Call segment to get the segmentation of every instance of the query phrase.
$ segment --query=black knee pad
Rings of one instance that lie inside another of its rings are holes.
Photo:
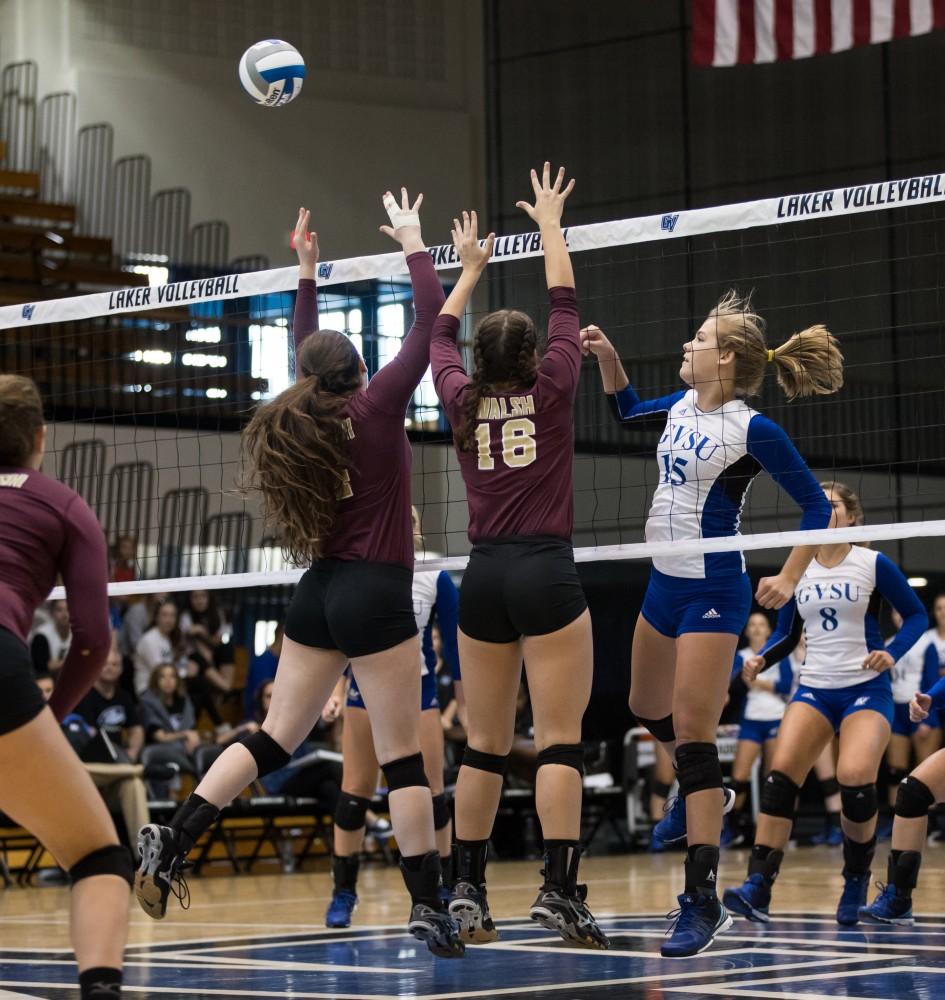
[[[672,788],[671,784],[654,779],[651,779],[650,784],[650,794],[665,799],[669,797]]]
[[[840,786],[835,776],[820,781],[820,785],[822,796],[826,799],[840,792]]]
[[[241,742],[254,758],[257,766],[257,776],[261,777],[272,773],[286,766],[291,758],[291,754],[284,750],[266,731],[260,730],[243,738]]]
[[[680,793],[684,798],[696,792],[715,788],[722,789],[723,779],[716,743],[685,743],[678,747],[676,753],[677,777],[679,784]]]
[[[509,755],[498,755],[481,752],[467,745],[463,756],[462,765],[502,776],[505,774]]]
[[[553,745],[545,748],[537,754],[537,764],[539,768],[543,766],[552,764],[566,766],[573,768],[583,776],[584,772],[584,749],[582,744],[575,744],[571,745]]]
[[[337,803],[334,818],[334,824],[344,831],[354,832],[364,827],[366,813],[370,805],[371,800],[342,791]]]
[[[432,796],[433,808],[434,826],[435,830],[440,830],[446,828],[449,824],[451,820],[451,813],[448,798],[445,793]]]
[[[69,876],[73,884],[85,878],[107,875],[112,875],[122,878],[131,886],[134,881],[134,867],[130,853],[126,847],[116,845],[112,845],[95,850],[78,861],[69,871]]]
[[[387,782],[388,792],[392,792],[409,787],[429,787],[429,782],[425,773],[422,755],[418,753],[380,765]]]
[[[935,797],[927,785],[920,780],[910,775],[899,785],[895,807],[895,814],[904,818],[920,818],[926,816],[935,803]]]
[[[672,714],[658,720],[645,719],[635,714],[636,721],[639,725],[647,729],[655,739],[661,742],[674,742],[676,738],[673,722]]]
[[[770,771],[762,785],[761,798],[761,811],[769,815],[787,819],[793,819],[796,809],[796,804],[799,786],[781,771]]]
[[[856,786],[849,786],[841,783],[840,790],[843,816],[855,823],[863,823],[869,821],[878,813],[878,798],[875,783]]]

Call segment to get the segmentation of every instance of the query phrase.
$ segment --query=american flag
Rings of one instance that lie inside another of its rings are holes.
[[[936,29],[945,29],[945,0],[693,0],[693,63],[702,66],[729,66],[741,63],[762,63],[840,52],[856,46],[885,42],[898,37],[924,34]]]

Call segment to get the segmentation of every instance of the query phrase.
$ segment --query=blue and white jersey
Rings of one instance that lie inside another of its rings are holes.
[[[762,652],[767,663],[777,662],[793,650],[803,632],[806,638],[806,657],[798,678],[801,685],[813,688],[840,689],[867,682],[879,676],[880,672],[862,669],[862,664],[870,651],[885,649],[897,662],[915,644],[927,624],[926,610],[897,566],[882,553],[853,545],[842,562],[831,568],[825,567],[815,558],[796,587],[794,597],[780,610],[775,631]],[[890,603],[903,617],[903,626],[888,646],[884,645],[877,618],[882,598]]]
[[[758,674],[757,680],[763,680],[774,684],[774,692],[749,687],[741,718],[751,721],[778,721],[783,717],[794,678],[792,663],[789,657],[785,657],[781,661],[773,663]],[[749,645],[738,652],[738,666],[739,673],[744,663],[756,655]]]
[[[433,647],[432,634],[435,614],[440,630],[444,659],[450,669],[455,680],[461,679],[457,643],[458,591],[447,571],[422,570],[422,562],[418,560],[414,573],[412,590],[415,618],[421,638],[421,676],[436,671],[437,657]],[[433,558],[433,554],[427,554],[426,558]]]
[[[932,640],[937,634],[935,629],[929,629],[902,657],[890,671],[894,702],[898,704],[908,704],[918,690],[925,690],[938,679],[938,657]],[[934,659],[934,674],[928,669]]]
[[[645,528],[646,541],[674,541],[738,535],[743,506],[753,479],[763,468],[803,509],[801,529],[826,528],[831,517],[831,505],[784,430],[737,397],[710,412],[699,410],[695,390],[682,391],[657,399],[642,402],[630,385],[611,397],[619,420],[624,421],[666,411],[667,420],[657,447],[658,484]],[[699,555],[653,557],[653,566],[666,575],[696,579],[744,573],[745,563],[740,551]]]

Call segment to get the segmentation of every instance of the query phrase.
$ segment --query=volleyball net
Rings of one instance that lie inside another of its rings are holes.
[[[744,549],[751,565],[774,566],[790,545],[839,539],[897,543],[896,556],[915,574],[945,565],[945,174],[932,175],[567,228],[583,323],[601,326],[620,352],[634,386],[643,399],[677,390],[681,348],[727,288],[753,293],[754,305],[767,321],[770,347],[811,324],[824,322],[839,339],[845,358],[845,387],[834,395],[786,402],[770,375],[756,406],[786,429],[819,479],[842,479],[862,497],[869,523],[840,533],[798,533],[799,509],[764,474],[758,477],[743,511],[741,537],[645,544],[642,527],[661,472],[653,458],[664,417],[629,428],[618,426],[610,415],[593,358],[584,362],[575,412],[575,548],[579,562]],[[46,401],[49,429],[45,469],[81,493],[96,511],[112,547],[132,538],[137,580],[112,585],[113,594],[292,583],[302,571],[283,562],[275,528],[263,524],[257,504],[241,494],[240,432],[255,406],[283,390],[292,380],[291,321],[298,268],[177,279],[148,266],[152,285],[0,308],[0,370],[34,377]],[[350,335],[373,374],[395,354],[412,320],[411,288],[401,252],[320,262],[318,276],[321,325]],[[414,450],[413,496],[422,518],[429,567],[461,569],[468,551],[465,495],[448,427],[427,372],[405,417]],[[548,311],[540,236],[529,232],[498,236],[494,255],[464,320],[462,336],[466,349],[477,320],[490,309],[506,306],[528,311],[544,329]],[[429,249],[447,286],[459,273],[452,244]]]

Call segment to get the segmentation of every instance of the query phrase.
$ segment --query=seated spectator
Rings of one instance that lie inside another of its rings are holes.
[[[66,600],[55,600],[48,603],[49,620],[34,630],[29,644],[35,674],[48,673],[55,676],[61,668],[69,649],[72,637],[71,633],[68,606]]]
[[[218,609],[214,595],[205,589],[188,593],[186,605],[180,615],[180,629],[183,637],[186,656],[189,662],[188,687],[196,709],[206,711],[220,732],[224,728],[219,710],[219,699],[233,690],[234,668],[229,628],[222,613]]]
[[[284,625],[281,621],[276,627],[273,641],[261,654],[253,656],[250,662],[244,693],[244,704],[246,716],[250,717],[254,715],[257,707],[257,696],[263,684],[275,678],[284,634]]]
[[[125,669],[129,676],[133,675],[133,660],[137,644],[152,624],[157,607],[166,600],[168,595],[164,594],[144,595],[137,599],[131,600],[122,620],[119,639],[119,647],[124,660]]]
[[[166,598],[156,606],[150,627],[142,636],[135,647],[134,658],[134,691],[140,696],[147,691],[156,667],[165,664],[171,664],[183,673],[187,668],[183,648],[182,634],[178,625],[178,614],[176,605]]]
[[[137,577],[137,543],[135,537],[128,535],[119,537],[111,553],[110,582],[127,582],[134,581]]]
[[[110,811],[121,816],[124,826],[124,841],[135,853],[137,831],[150,821],[147,794],[143,776],[144,769],[138,762],[144,737],[131,696],[117,686],[122,667],[116,636],[100,677],[91,690],[67,719],[64,728]],[[74,734],[70,733],[76,722],[84,723],[83,737],[87,740],[84,747],[76,747]],[[96,745],[96,737],[101,731],[108,734],[113,747]],[[53,690],[52,678],[47,684],[39,683],[47,701]],[[99,760],[103,750],[110,759]],[[114,748],[115,758],[110,757]]]
[[[185,693],[184,683],[174,663],[161,663],[152,670],[147,688],[140,700],[141,717],[148,743],[144,756],[148,763],[167,763],[176,765],[182,772],[196,774],[195,752],[203,742],[196,728],[196,716],[193,704]]]

